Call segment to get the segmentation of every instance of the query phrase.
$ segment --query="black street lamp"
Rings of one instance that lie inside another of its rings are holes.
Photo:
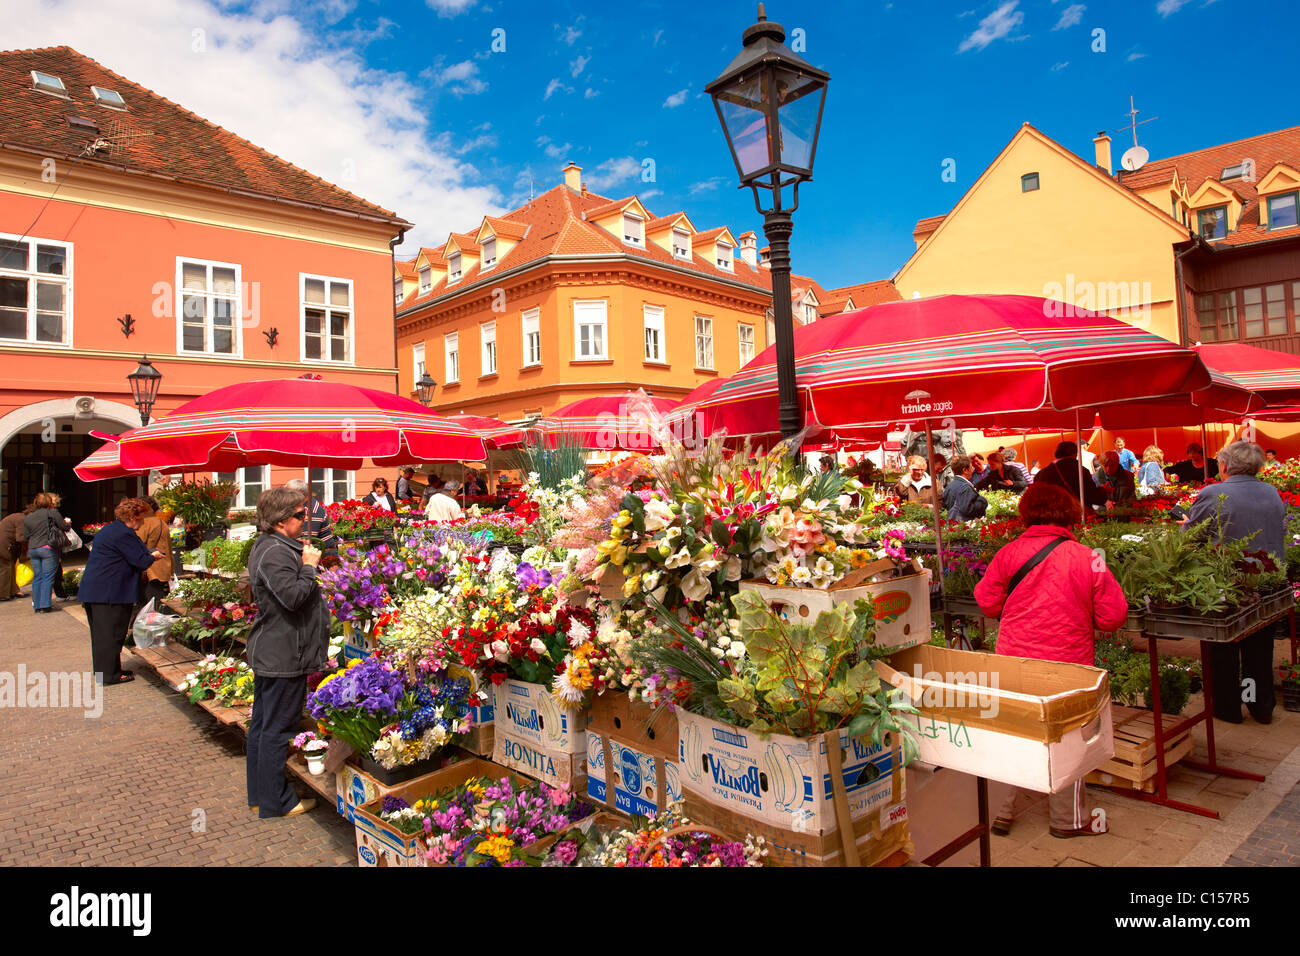
[[[793,213],[798,207],[798,184],[811,179],[829,75],[805,62],[784,44],[785,30],[780,24],[767,21],[763,4],[758,5],[758,21],[742,34],[743,50],[718,78],[704,88],[713,98],[742,186],[753,188],[757,211],[764,216],[764,231],[769,242],[778,372],[780,429],[786,438],[797,433],[803,425],[795,385],[789,248]],[[782,192],[792,186],[792,204],[784,208]],[[768,190],[765,202],[759,189]]]
[[[432,403],[433,392],[437,385],[436,381],[432,379],[426,370],[415,384],[419,401],[427,407]]]
[[[146,356],[142,356],[141,362],[135,371],[127,376],[131,389],[134,402],[140,414],[142,427],[147,426],[150,420],[151,411],[156,400],[162,375],[152,365]]]

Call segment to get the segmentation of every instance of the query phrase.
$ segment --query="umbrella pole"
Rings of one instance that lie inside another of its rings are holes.
[[[931,475],[932,485],[932,509],[934,528],[936,536],[936,562],[941,594],[943,590],[944,570],[942,553],[943,549],[942,533],[940,526],[939,496],[938,489],[938,475]],[[933,455],[932,436],[930,420],[925,418],[927,455],[933,462]]]
[[[1208,469],[1209,451],[1208,447],[1206,427],[1203,421],[1200,427],[1201,433],[1201,444],[1203,456],[1203,463],[1202,467],[1203,475],[1203,482],[1208,482]]]
[[[310,456],[308,456],[307,477],[308,495],[306,506],[306,520],[303,526],[303,532],[304,544],[310,545],[311,539],[310,535],[314,508]]]
[[[1081,455],[1077,458],[1078,478],[1078,486],[1080,506],[1081,526],[1086,525],[1086,507],[1083,480],[1083,467]],[[1081,428],[1078,409],[1076,409],[1076,441],[1081,440]]]

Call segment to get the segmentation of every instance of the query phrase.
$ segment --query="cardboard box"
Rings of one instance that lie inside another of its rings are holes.
[[[546,686],[508,678],[495,688],[495,719],[498,725],[498,735],[507,734],[512,738],[528,743],[534,748],[557,753],[586,755],[585,733],[588,713],[587,709],[573,710],[561,706]]]
[[[819,613],[841,603],[854,604],[859,598],[872,602],[876,622],[875,645],[887,648],[904,648],[927,643],[930,638],[931,615],[929,601],[930,575],[917,559],[912,559],[911,573],[872,583],[870,579],[897,567],[892,560],[883,560],[853,571],[828,588],[779,586],[755,579],[740,582],[740,590],[756,590],[783,618],[798,623],[812,624]]]
[[[772,845],[773,861],[785,865],[834,866],[846,863],[842,827],[851,827],[860,864],[871,865],[909,847],[901,754],[894,740],[882,748],[842,731],[800,739],[778,734],[764,735],[679,710],[679,765],[688,816],[742,840],[746,832],[765,836]],[[832,738],[838,746],[826,747]]]
[[[413,805],[416,800],[453,788],[474,777],[480,776],[495,779],[509,775],[517,785],[527,783],[500,766],[478,759],[467,759],[427,775],[391,788],[384,794],[357,807],[354,816],[359,867],[403,867],[428,866],[424,853],[424,833],[407,834],[381,819],[382,796],[397,796]]]
[[[1107,672],[1082,665],[1016,658],[923,645],[898,652],[875,667],[885,681],[903,688],[922,713],[909,719],[919,738],[921,761],[1041,792],[1056,792],[1109,760],[1115,752]]]
[[[665,707],[654,707],[639,701],[631,701],[625,692],[608,692],[593,698],[588,719],[588,730],[598,730],[634,746],[648,753],[666,756],[676,761],[678,754],[678,725],[675,711]]]
[[[377,649],[378,642],[368,628],[370,623],[366,621],[366,629],[359,629],[349,622],[345,622],[342,626],[343,630],[343,644],[339,662],[342,666],[354,659],[366,659]]]
[[[679,769],[676,758],[643,750],[628,742],[590,728],[587,733],[588,746],[587,763],[587,794],[595,801],[626,814],[647,816],[661,812],[682,799]]]
[[[511,734],[499,721],[494,736],[492,760],[496,763],[515,770],[555,787],[568,786],[576,792],[582,792],[586,789],[587,753],[571,754],[538,747]]]
[[[337,812],[350,822],[355,823],[356,809],[366,803],[378,800],[402,787],[418,784],[441,770],[435,770],[407,782],[394,785],[384,785],[351,761],[356,759],[351,757],[335,775],[336,805]],[[451,760],[458,759],[452,755]]]

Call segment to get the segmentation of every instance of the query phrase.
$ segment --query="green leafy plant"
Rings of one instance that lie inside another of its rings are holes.
[[[157,490],[154,495],[161,509],[170,510],[184,520],[186,524],[202,528],[209,528],[224,521],[229,507],[237,492],[236,486],[229,482],[214,483],[207,478],[193,480],[177,480]]]
[[[196,577],[182,580],[171,595],[192,608],[197,607],[202,608],[239,601],[240,597],[238,588],[235,582],[225,578],[209,577]]]
[[[1095,665],[1108,671],[1111,700],[1126,706],[1152,708],[1152,701],[1149,657],[1147,652],[1135,650],[1127,639],[1099,639],[1095,646]],[[1162,658],[1159,663],[1160,693],[1162,714],[1177,715],[1185,708],[1192,692],[1192,681],[1201,679],[1200,664],[1192,660],[1180,658]]]
[[[576,435],[563,430],[544,433],[539,430],[530,430],[524,434],[524,443],[516,454],[518,468],[524,475],[537,473],[539,486],[546,489],[559,490],[573,475],[586,475],[585,451]]]

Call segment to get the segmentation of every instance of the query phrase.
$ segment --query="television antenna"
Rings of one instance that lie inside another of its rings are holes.
[[[104,125],[100,136],[96,139],[91,148],[94,153],[106,153],[113,155],[128,150],[138,141],[156,135],[151,131],[142,131],[125,121],[121,120],[111,120]]]
[[[1121,166],[1127,171],[1135,171],[1141,168],[1149,159],[1149,151],[1138,144],[1137,127],[1158,119],[1158,117],[1153,117],[1139,121],[1137,118],[1140,112],[1135,108],[1133,95],[1130,95],[1130,109],[1128,113],[1130,120],[1130,126],[1114,131],[1118,134],[1127,131],[1131,131],[1134,145],[1126,151],[1121,158]]]

